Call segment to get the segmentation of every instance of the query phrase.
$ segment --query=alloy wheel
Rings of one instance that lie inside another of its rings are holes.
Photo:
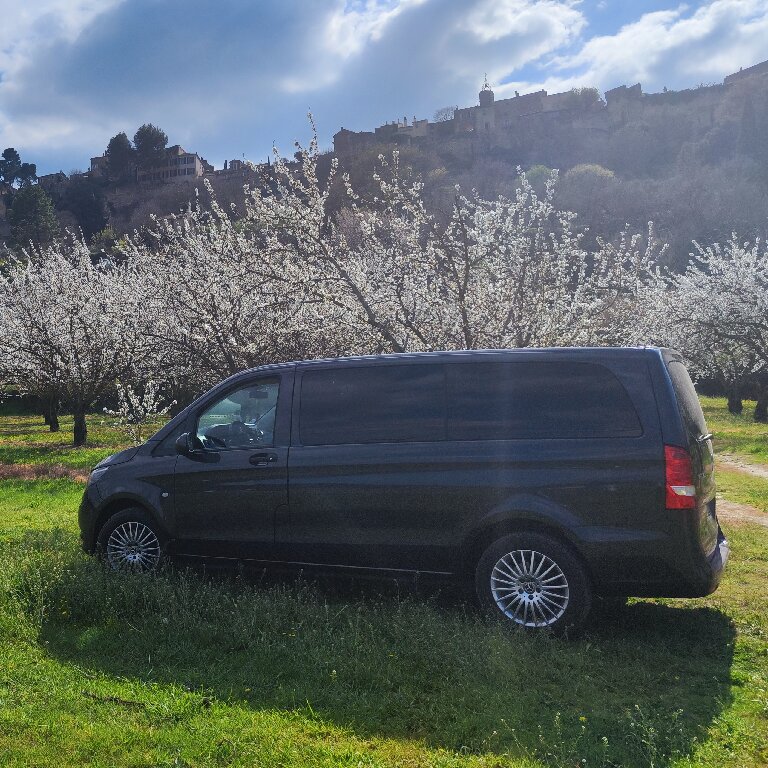
[[[493,598],[500,611],[515,623],[528,627],[546,627],[555,623],[564,615],[569,603],[569,586],[564,572],[556,562],[546,555],[534,550],[520,549],[508,553],[499,558],[491,571],[490,586]]]
[[[120,524],[113,530],[108,539],[106,549],[107,561],[114,570],[127,570],[140,571],[151,570],[158,564],[161,553],[160,542],[152,529],[144,523],[136,521],[128,521]]]

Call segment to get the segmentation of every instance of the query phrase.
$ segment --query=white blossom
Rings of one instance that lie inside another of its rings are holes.
[[[162,386],[153,380],[149,380],[145,383],[143,396],[137,392],[128,384],[117,383],[118,408],[114,410],[103,407],[104,413],[117,419],[116,425],[124,429],[136,445],[142,444],[145,436],[144,430],[148,423],[168,413],[172,407],[176,404],[175,400],[161,406],[161,394]]]
[[[379,158],[375,195],[366,200],[333,160],[327,173],[321,174],[317,139],[289,162],[277,155],[261,185],[246,189],[245,209],[226,211],[213,198],[208,208],[196,201],[183,215],[155,220],[152,231],[124,239],[114,260],[95,263],[84,242],[76,237],[11,261],[0,276],[0,382],[65,401],[76,414],[76,442],[84,442],[85,410],[117,392],[119,406],[113,414],[139,441],[145,421],[168,410],[158,404],[160,390],[185,400],[229,374],[264,363],[339,354],[447,349],[654,343],[676,346],[689,358],[695,373],[729,383],[768,367],[768,253],[762,243],[742,244],[734,237],[724,246],[699,247],[683,276],[659,268],[661,254],[650,225],[646,237],[625,233],[615,242],[602,241],[589,248],[573,213],[557,210],[553,203],[557,174],[551,176],[543,196],[538,196],[523,174],[515,195],[491,200],[457,189],[452,210],[446,216],[426,209],[421,184],[401,164],[399,154]]]

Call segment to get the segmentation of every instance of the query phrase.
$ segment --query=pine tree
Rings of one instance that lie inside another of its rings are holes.
[[[59,230],[59,225],[56,217],[51,199],[41,187],[35,185],[24,187],[15,193],[11,210],[8,218],[11,229],[12,242],[18,247],[27,247],[31,241],[36,245],[45,245],[50,243],[56,236]]]

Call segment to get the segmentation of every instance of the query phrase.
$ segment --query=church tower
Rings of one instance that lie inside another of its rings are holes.
[[[479,93],[479,107],[489,107],[493,105],[494,101],[494,94],[487,80],[487,76],[486,74],[482,88]]]

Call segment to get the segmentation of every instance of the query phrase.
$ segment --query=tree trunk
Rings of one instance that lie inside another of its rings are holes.
[[[768,423],[768,386],[764,386],[760,388],[754,412],[754,422]]]
[[[728,411],[732,414],[741,414],[743,410],[743,404],[738,386],[734,384],[728,388],[727,397],[727,403]]]
[[[86,445],[87,435],[87,428],[84,410],[76,409],[74,415],[74,428],[73,445],[77,447]]]
[[[58,432],[60,428],[58,417],[58,401],[56,397],[52,396],[49,401],[46,418],[46,424],[49,424],[49,432]]]

